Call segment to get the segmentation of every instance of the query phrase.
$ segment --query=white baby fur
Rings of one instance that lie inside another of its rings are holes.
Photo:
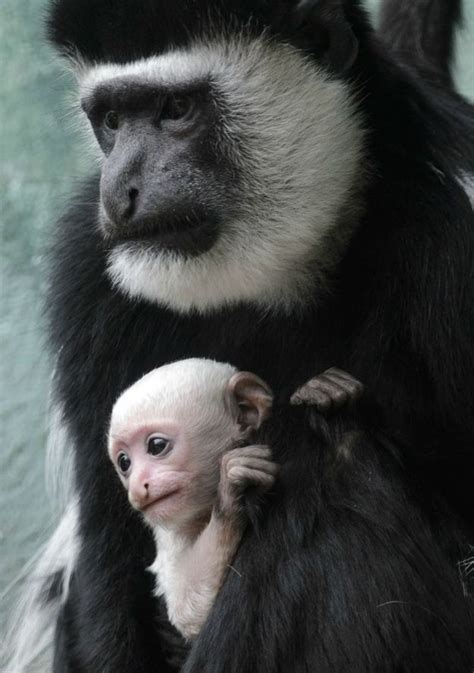
[[[245,300],[269,307],[286,307],[305,300],[315,289],[315,271],[309,269],[311,262],[321,261],[322,284],[327,263],[321,240],[336,226],[341,210],[353,202],[360,179],[364,132],[347,84],[332,78],[293,47],[266,39],[243,36],[224,42],[219,40],[197,43],[188,50],[178,50],[125,65],[100,65],[81,70],[80,95],[90,93],[99,83],[121,76],[133,76],[136,80],[168,85],[209,79],[217,92],[217,100],[226,103],[222,145],[241,172],[243,181],[240,218],[225,222],[219,239],[211,250],[193,259],[154,249],[145,250],[131,244],[120,244],[110,254],[108,271],[115,285],[132,297],[141,297],[186,312],[193,310],[204,312],[219,306]]]
[[[225,390],[230,379],[237,370],[231,365],[210,360],[193,358],[175,362],[158,368],[147,374],[125,391],[115,403],[112,414],[109,439],[109,449],[112,438],[141,425],[169,418],[182,420],[193,439],[197,451],[221,450],[228,442],[235,428],[231,415],[225,405]],[[195,587],[192,593],[186,592],[183,586],[181,566],[184,552],[193,544],[193,539],[181,533],[179,528],[156,526],[154,530],[157,552],[155,560],[149,569],[155,576],[156,582],[155,590],[156,596],[165,596],[169,619],[189,640],[197,635],[203,620],[203,606],[209,606],[215,595],[212,582],[204,583],[202,587]],[[217,473],[219,463],[216,455],[215,466]],[[195,503],[198,512],[200,503]]]
[[[212,581],[196,584],[191,592],[183,584],[182,573],[183,575],[182,559],[194,541],[187,536],[181,535],[175,531],[157,527],[154,531],[155,542],[158,552],[154,562],[148,569],[155,577],[155,595],[164,597],[170,622],[178,629],[185,639],[192,640],[197,637],[207,616],[209,608],[213,603],[216,597],[215,585]],[[213,556],[217,556],[220,549],[212,549]]]
[[[120,436],[124,433],[158,419],[163,420],[167,418],[176,419],[181,413],[186,415],[186,423],[196,423],[207,430],[214,425],[222,425],[221,418],[227,414],[224,401],[224,392],[228,381],[237,370],[231,365],[206,359],[190,358],[165,365],[149,372],[121,394],[113,408],[110,426],[109,447],[113,437]],[[202,417],[206,413],[210,414],[208,422]],[[212,415],[216,415],[215,424]]]

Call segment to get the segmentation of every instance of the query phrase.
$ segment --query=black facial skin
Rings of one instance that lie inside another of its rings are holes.
[[[218,238],[222,212],[225,205],[229,184],[235,185],[235,170],[231,179],[224,157],[218,156],[216,137],[219,125],[208,84],[200,83],[182,89],[166,90],[142,84],[127,78],[119,78],[99,86],[82,100],[82,107],[88,116],[99,144],[105,156],[101,178],[101,225],[104,235],[113,243],[132,241],[145,246],[153,245],[187,255],[201,254],[212,247]]]

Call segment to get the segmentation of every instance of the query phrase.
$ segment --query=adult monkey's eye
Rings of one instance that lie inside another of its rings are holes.
[[[104,125],[110,130],[114,131],[118,129],[119,125],[119,114],[115,111],[112,110],[107,112],[104,118]]]
[[[194,99],[188,95],[171,94],[173,95],[168,96],[164,104],[160,114],[160,118],[166,120],[177,120],[185,118],[187,115],[191,113],[194,107]]]
[[[117,464],[121,473],[125,475],[128,471],[131,465],[131,461],[129,457],[126,453],[122,452],[118,455],[117,462]]]
[[[155,436],[149,438],[147,442],[147,452],[152,455],[155,456],[159,455],[167,451],[170,447],[170,441],[167,439],[159,436]]]

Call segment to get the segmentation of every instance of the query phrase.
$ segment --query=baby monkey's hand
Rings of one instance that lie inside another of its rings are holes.
[[[272,456],[270,448],[264,445],[251,445],[231,450],[224,454],[221,460],[220,477],[217,510],[220,514],[227,516],[236,516],[242,511],[242,496],[249,487],[253,487],[263,491],[268,490],[274,483],[279,466],[271,460]]]

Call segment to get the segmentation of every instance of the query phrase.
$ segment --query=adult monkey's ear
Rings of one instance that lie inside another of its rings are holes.
[[[253,373],[244,371],[234,374],[229,380],[226,392],[226,400],[231,411],[234,415],[241,430],[254,429],[259,428],[265,419],[269,417],[273,401],[273,394],[271,388],[261,379]]]
[[[348,0],[300,0],[293,11],[292,24],[295,42],[300,48],[317,54],[326,65],[335,73],[342,73],[346,71],[353,65],[358,53],[359,45],[345,12],[345,6]]]

